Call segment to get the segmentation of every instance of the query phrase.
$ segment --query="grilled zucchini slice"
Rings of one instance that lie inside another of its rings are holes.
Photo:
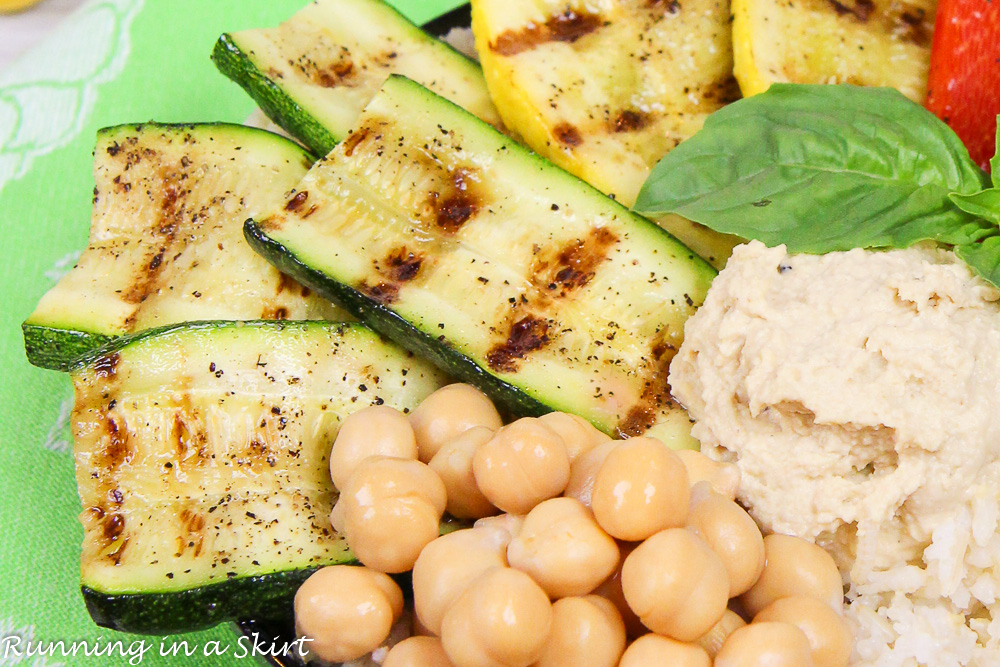
[[[345,314],[273,268],[248,248],[242,236],[242,222],[278,204],[313,162],[306,152],[285,138],[260,130],[229,124],[169,125],[153,123],[106,128],[98,133],[93,172],[96,184],[89,244],[75,268],[44,296],[23,327],[27,357],[36,366],[65,371],[81,356],[115,336],[177,322],[210,319],[351,319]]]
[[[698,131],[709,114],[739,96],[733,70],[729,6],[714,0],[607,1],[596,4],[558,0],[472,0],[472,25],[487,84],[506,126],[519,134],[532,149],[630,207],[652,168],[668,151]],[[660,223],[699,254],[721,266],[738,240],[673,215]]]
[[[81,564],[83,593],[90,612],[99,624],[130,632],[161,633],[192,630],[235,617],[270,618],[289,614],[296,586],[318,566],[352,560],[345,543],[328,525],[335,492],[329,477],[328,453],[342,420],[353,411],[380,403],[408,410],[445,382],[441,373],[360,325],[316,322],[213,322],[174,326],[121,340],[71,373],[77,395],[72,420],[84,536]]]
[[[438,364],[450,374],[479,385],[513,414],[536,414],[554,409],[580,414],[607,432],[631,435],[649,432],[676,446],[695,446],[685,412],[669,397],[667,367],[682,338],[684,321],[702,301],[714,274],[712,268],[666,232],[529,151],[444,99],[402,77],[391,77],[362,115],[358,129],[308,173],[286,204],[245,225],[249,242],[277,266],[353,312],[374,329]]]
[[[732,0],[735,73],[744,96],[761,93],[775,82],[812,83],[846,83],[859,85],[894,87],[918,103],[925,100],[936,0],[806,0],[802,2],[787,0]]]
[[[264,112],[276,123],[318,155],[324,155],[349,133],[361,111],[391,73],[403,74],[418,81],[496,126],[500,123],[477,64],[409,22],[391,6],[380,0],[319,0],[306,6],[277,28],[251,30],[221,35],[211,56],[219,69],[249,93]]]

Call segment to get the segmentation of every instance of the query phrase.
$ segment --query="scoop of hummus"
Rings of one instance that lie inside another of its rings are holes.
[[[894,596],[903,594],[910,613],[914,604],[936,609],[942,604],[978,647],[995,642],[984,629],[1000,612],[995,538],[1000,492],[1000,292],[975,276],[952,252],[926,247],[879,252],[860,250],[819,255],[789,255],[783,246],[772,248],[755,241],[739,247],[712,286],[704,304],[685,326],[685,341],[671,365],[669,380],[675,396],[688,410],[703,451],[714,459],[735,462],[742,474],[740,499],[766,531],[801,535],[828,547],[852,584],[854,597],[868,595],[869,606],[884,613],[871,624],[871,636],[880,623],[892,629],[878,641],[900,644],[900,612],[885,616]]]

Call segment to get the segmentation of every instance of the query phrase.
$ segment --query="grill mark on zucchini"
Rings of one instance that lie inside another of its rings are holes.
[[[524,358],[529,353],[540,349],[550,343],[550,338],[548,334],[550,322],[533,315],[527,315],[517,320],[510,326],[506,340],[488,352],[486,358],[491,369],[498,372],[512,373],[517,371],[518,366],[516,362]]]
[[[561,246],[546,250],[539,248],[531,273],[532,296],[523,295],[513,306],[504,338],[487,353],[486,359],[491,371],[511,373],[518,371],[518,361],[550,344],[559,331],[559,322],[542,316],[547,310],[558,311],[557,301],[568,299],[573,292],[586,286],[594,277],[600,264],[608,259],[609,251],[619,240],[617,235],[604,227],[594,227],[585,238],[572,240]],[[522,309],[530,309],[529,313],[523,314]]]
[[[287,308],[283,306],[270,306],[264,308],[261,313],[261,319],[270,320],[289,320],[289,312]]]
[[[115,375],[117,367],[120,360],[120,355],[117,351],[107,355],[103,355],[94,362],[93,367],[98,378],[104,379]]]
[[[477,170],[471,167],[460,167],[448,171],[449,180],[442,192],[432,191],[429,197],[429,204],[434,211],[435,222],[438,228],[448,233],[454,233],[476,214],[482,205],[480,196],[476,194],[475,185],[478,181]]]
[[[309,196],[309,192],[304,190],[297,193],[292,196],[285,205],[284,209],[291,212],[298,211],[307,200]]]
[[[424,257],[409,250],[404,246],[400,246],[389,253],[384,261],[385,269],[379,268],[379,263],[376,259],[376,270],[397,282],[407,282],[414,279],[419,272]]]
[[[602,227],[594,227],[586,238],[574,240],[557,249],[554,258],[539,259],[532,270],[533,282],[550,293],[560,289],[556,297],[565,297],[569,292],[587,285],[596,274],[598,266],[608,258],[609,249],[620,239],[611,231]]]
[[[105,422],[105,428],[108,441],[103,451],[104,467],[108,472],[112,472],[123,464],[131,461],[134,454],[129,445],[129,437],[128,426],[124,422],[120,425],[114,417],[109,416]]]
[[[343,143],[342,148],[346,156],[350,157],[359,144],[369,136],[370,132],[369,127],[361,127],[363,128],[352,130]]]
[[[192,549],[194,557],[198,557],[202,552],[206,535],[203,532],[206,524],[204,516],[186,508],[179,513],[179,520],[185,535],[177,537],[178,549],[174,556],[178,558],[182,556],[187,549]]]
[[[583,10],[567,9],[561,13],[551,16],[542,24],[532,23],[518,30],[508,30],[498,35],[490,45],[491,50],[503,56],[512,56],[535,48],[547,42],[561,42],[572,43],[598,29],[605,23],[601,15]]]
[[[122,295],[126,302],[136,305],[143,303],[148,297],[159,288],[160,275],[165,267],[164,258],[177,247],[176,238],[179,227],[184,223],[187,211],[185,204],[186,198],[190,190],[179,188],[179,183],[187,179],[187,174],[184,170],[191,166],[189,160],[185,166],[183,157],[180,162],[162,167],[158,171],[158,179],[161,189],[159,205],[160,217],[154,229],[162,244],[151,256],[146,266],[145,273],[138,276],[136,283]],[[127,152],[125,170],[138,164],[143,157],[150,159],[159,159],[160,153],[148,148]],[[189,221],[197,228],[199,216],[196,212]],[[133,323],[138,311],[132,312],[129,322]],[[225,197],[218,197],[219,204],[225,201]],[[171,261],[176,260],[180,253],[176,253]],[[129,140],[138,140],[133,135]]]
[[[380,305],[390,305],[398,298],[399,286],[392,283],[380,282],[370,286],[367,281],[363,280],[358,287],[359,291],[366,295]]]
[[[640,435],[646,431],[655,423],[657,411],[662,410],[664,405],[676,406],[679,410],[683,408],[673,399],[668,381],[669,366],[679,347],[667,341],[667,330],[659,332],[651,348],[651,357],[643,366],[642,375],[646,378],[639,401],[630,408],[626,415],[615,427],[616,436],[624,438]]]

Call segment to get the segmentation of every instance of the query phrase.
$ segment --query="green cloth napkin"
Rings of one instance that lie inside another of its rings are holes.
[[[80,8],[39,46],[0,73],[0,355],[0,519],[0,665],[46,666],[105,665],[254,665],[254,657],[239,659],[238,631],[231,624],[181,637],[197,652],[190,657],[160,657],[160,647],[169,648],[175,637],[140,637],[99,629],[87,615],[79,590],[79,552],[82,539],[69,424],[74,392],[67,376],[30,367],[23,351],[20,323],[30,314],[41,295],[72,267],[87,242],[93,182],[91,168],[95,131],[101,127],[137,121],[244,121],[255,106],[242,90],[217,72],[208,56],[221,32],[276,25],[305,4],[304,0],[168,0],[93,0]],[[14,655],[15,635],[23,649],[26,641],[90,641],[92,647],[105,648],[120,639],[127,651],[143,638],[150,647],[143,655],[120,656],[32,657]],[[396,0],[392,3],[419,24],[461,4],[463,0]],[[226,657],[204,657],[207,641],[228,649]]]

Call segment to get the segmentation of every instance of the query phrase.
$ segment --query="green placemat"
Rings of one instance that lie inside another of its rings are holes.
[[[0,73],[0,352],[3,362],[0,387],[0,665],[46,666],[105,665],[255,665],[247,644],[230,624],[180,637],[141,637],[108,631],[92,624],[79,593],[80,508],[75,485],[69,418],[74,394],[67,376],[30,367],[24,355],[20,327],[43,293],[73,266],[87,240],[90,218],[92,149],[97,128],[137,121],[243,121],[255,107],[243,91],[216,71],[209,58],[213,44],[222,32],[277,24],[305,4],[303,0],[173,0],[156,2],[139,0],[95,0],[84,5],[39,46]],[[29,642],[85,641],[105,654],[97,656],[17,656]],[[394,4],[419,24],[461,4],[463,0],[394,0]],[[192,656],[162,657],[177,639],[186,640]],[[225,656],[204,656],[217,647]]]

